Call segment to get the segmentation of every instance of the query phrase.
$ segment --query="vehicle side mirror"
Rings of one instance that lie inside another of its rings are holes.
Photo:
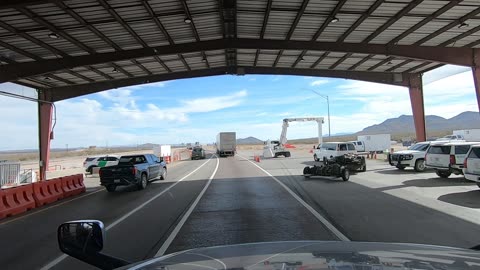
[[[160,157],[158,161],[160,163],[164,161],[164,158],[162,157]]]
[[[103,249],[104,237],[104,226],[102,222],[98,221],[75,221],[62,224],[58,229],[58,239],[61,252],[68,253],[82,252],[92,254],[99,253]]]
[[[79,221],[72,221],[61,224],[58,228],[57,232],[57,236],[60,250],[66,254],[102,269],[112,269],[124,266],[130,264],[129,262],[116,258],[100,253],[102,250],[104,245],[105,235],[104,225],[101,221],[93,220],[81,220]]]

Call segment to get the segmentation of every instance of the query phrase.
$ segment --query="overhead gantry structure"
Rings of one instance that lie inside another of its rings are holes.
[[[1,0],[0,5],[0,82],[12,82],[37,89],[39,103],[41,178],[45,178],[51,133],[52,102],[125,86],[177,79],[219,75],[272,74],[299,75],[353,79],[408,87],[418,141],[426,140],[422,82],[422,74],[445,64],[453,64],[472,68],[477,96],[480,105],[480,8],[478,0],[439,1],[435,0],[28,0]]]

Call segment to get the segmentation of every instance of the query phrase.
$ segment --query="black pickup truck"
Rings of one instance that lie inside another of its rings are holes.
[[[152,154],[144,154],[140,155],[129,155],[120,157],[118,165],[101,168],[99,172],[101,185],[106,187],[108,192],[114,192],[117,186],[136,184],[139,189],[145,189],[148,182],[159,178],[162,180],[166,179],[167,173],[167,168],[165,162]]]

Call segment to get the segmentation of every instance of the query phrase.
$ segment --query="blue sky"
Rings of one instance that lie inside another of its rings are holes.
[[[278,139],[283,117],[321,116],[327,118],[326,101],[311,91],[311,89],[330,97],[331,124],[332,134],[354,132],[373,124],[377,124],[389,118],[412,113],[407,88],[351,80],[295,76],[276,76],[258,75],[236,76],[227,75],[223,76],[178,80],[116,89],[63,101],[56,103],[57,117],[53,147],[74,147],[94,145],[132,145],[149,142],[153,143],[212,142],[219,131],[236,131],[239,137],[254,136],[261,139]],[[424,75],[424,91],[427,114],[433,114],[448,118],[466,110],[478,111],[471,72],[464,68],[447,66]],[[0,124],[10,132],[0,134],[0,150],[31,148],[37,147],[37,122],[36,105],[32,102],[0,96]],[[316,123],[292,123],[287,135],[288,139],[316,137]],[[34,90],[11,84],[0,84],[0,90],[34,96]],[[324,134],[328,134],[328,125],[326,121],[323,127]],[[457,74],[448,77],[444,74]]]

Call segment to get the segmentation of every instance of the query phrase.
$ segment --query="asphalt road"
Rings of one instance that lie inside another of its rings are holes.
[[[477,185],[455,178],[439,183],[433,173],[415,174],[408,171],[398,172],[381,163],[370,161],[368,171],[352,176],[349,182],[333,179],[319,178],[306,180],[300,175],[304,166],[312,163],[308,154],[276,159],[263,160],[259,163],[251,162],[251,153],[246,152],[234,157],[182,162],[168,170],[168,180],[152,182],[144,191],[137,191],[133,188],[124,188],[112,195],[101,189],[91,189],[85,195],[1,221],[0,226],[0,265],[9,269],[95,269],[79,261],[62,255],[58,249],[56,239],[56,228],[62,222],[80,219],[98,219],[104,221],[107,231],[105,253],[131,261],[147,259],[154,256],[197,247],[255,242],[299,240],[334,240],[408,242],[470,247],[480,243],[479,204],[469,203],[479,191]],[[469,200],[462,200],[459,194],[467,193]]]

